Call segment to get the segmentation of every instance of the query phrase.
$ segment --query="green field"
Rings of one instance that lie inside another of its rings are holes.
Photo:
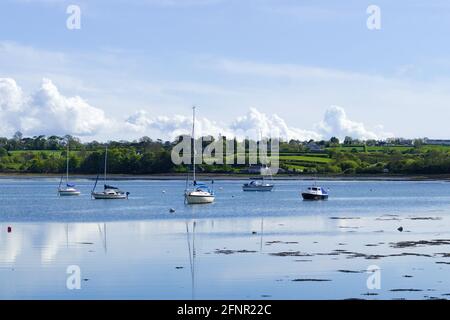
[[[397,145],[382,146],[344,145],[327,147],[320,152],[310,152],[307,147],[292,148],[286,144],[280,144],[279,167],[291,173],[353,174],[435,174],[450,173],[450,146],[438,145],[423,145],[419,146]],[[130,146],[111,147],[108,159],[111,173],[157,173],[180,172],[187,170],[187,166],[178,166],[171,162],[170,147],[164,149],[161,144],[159,148],[147,149]],[[59,173],[65,170],[65,150],[23,150],[7,151],[5,148],[0,156],[0,172],[55,173]],[[103,146],[90,148],[83,148],[71,151],[71,172],[78,173],[96,173],[103,164]],[[203,164],[199,163],[203,172],[237,173],[245,171],[250,165],[249,154],[240,153],[236,155],[227,156],[226,164],[213,163],[204,157]],[[251,164],[262,163],[256,160],[257,154],[252,153]],[[240,156],[241,164],[233,162],[236,156]],[[274,160],[271,154],[268,159]]]
[[[324,157],[314,156],[306,156],[292,155],[294,156],[286,155],[281,155],[283,156],[279,156],[280,161],[294,162],[304,162],[317,163],[324,164],[332,162],[332,159]]]

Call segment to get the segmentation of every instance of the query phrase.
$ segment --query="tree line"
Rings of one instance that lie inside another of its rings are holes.
[[[25,137],[18,131],[12,138],[0,137],[0,173],[64,173],[66,168],[66,147],[68,142],[70,147],[69,161],[71,173],[88,174],[95,174],[103,171],[104,149],[108,146],[108,173],[125,174],[179,173],[188,171],[187,165],[174,165],[171,159],[172,148],[180,141],[181,137],[171,141],[156,140],[146,137],[131,141],[124,140],[103,142],[94,141],[82,142],[76,136],[41,136]],[[293,140],[280,142],[279,150],[283,158],[280,162],[280,168],[285,172],[293,174],[307,173],[332,174],[445,174],[450,173],[450,147],[440,146],[428,147],[420,140],[416,140],[407,146],[398,147],[374,140],[362,141],[348,137],[341,142],[335,136],[328,140],[316,141],[307,141]],[[226,164],[199,164],[199,171],[211,173],[244,173],[248,165],[231,165]],[[319,150],[311,151],[311,143],[319,146]],[[250,141],[244,140],[245,146],[249,147]],[[210,142],[203,142],[204,149]],[[327,161],[316,161],[317,157]]]

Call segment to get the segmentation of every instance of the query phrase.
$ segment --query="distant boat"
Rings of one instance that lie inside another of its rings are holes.
[[[62,186],[63,177],[61,177],[60,183],[58,188],[58,192],[59,196],[77,196],[81,194],[81,192],[77,189],[76,188],[75,184],[70,183],[69,180],[69,142],[67,143],[66,160],[66,177],[65,186]]]
[[[91,196],[95,199],[128,199],[129,192],[125,192],[116,187],[107,184],[107,148],[106,146],[105,152],[104,173],[104,190],[100,192],[95,192],[95,188],[96,188],[99,176],[98,174],[97,177],[95,184],[91,193]]]
[[[272,190],[274,186],[273,184],[267,183],[264,180],[264,178],[260,178],[256,179],[254,177],[251,181],[251,182],[243,184],[242,188],[244,192],[245,191],[272,191]]]
[[[315,186],[308,187],[303,193],[302,191],[302,196],[304,200],[324,200],[328,199],[328,193],[323,187],[317,186],[313,185]]]
[[[272,173],[271,169],[267,166],[267,158],[265,155],[264,163],[266,164],[264,168],[261,165],[260,171],[261,177],[255,178],[251,178],[251,182],[243,184],[242,189],[244,191],[272,191],[274,187],[274,183],[266,183],[265,180],[264,176],[268,173],[273,181],[272,177]],[[260,134],[260,144],[261,142],[262,144],[263,140],[262,132]]]
[[[186,180],[185,199],[185,203],[190,204],[206,204],[214,202],[215,198],[214,192],[205,184],[201,183],[197,183],[196,178],[196,167],[195,169],[196,164],[195,162],[196,158],[195,154],[196,150],[195,145],[195,105],[193,108],[192,140],[193,138],[193,175],[192,186],[193,187],[189,188],[189,172]]]

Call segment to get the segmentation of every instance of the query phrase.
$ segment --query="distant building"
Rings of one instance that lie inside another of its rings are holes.
[[[243,171],[243,173],[254,174],[261,175],[259,174],[266,175],[273,175],[279,173],[283,173],[287,172],[283,169],[279,167],[277,172],[275,172],[275,169],[268,166],[267,168],[260,165],[250,165],[247,169]]]
[[[450,140],[434,139],[432,139],[424,138],[424,144],[431,145],[450,145]]]
[[[386,141],[387,144],[392,145],[402,145],[409,146],[414,145],[414,141],[413,139],[395,138],[387,138]]]
[[[306,145],[306,146],[309,150],[311,152],[321,152],[325,149],[323,147],[314,142],[311,142]]]

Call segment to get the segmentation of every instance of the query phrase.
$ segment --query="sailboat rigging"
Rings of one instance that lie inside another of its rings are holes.
[[[62,187],[63,176],[61,176],[61,179],[58,188],[58,192],[59,196],[77,196],[81,194],[81,193],[77,188],[76,190],[75,184],[69,182],[69,158],[70,156],[69,141],[67,141],[66,160],[66,174],[65,185],[66,186]]]
[[[214,192],[204,183],[198,183],[196,180],[196,151],[195,128],[195,105],[193,108],[192,141],[193,139],[193,167],[192,188],[189,189],[189,171],[187,177],[185,193],[185,203],[190,204],[205,204],[214,202],[215,198]]]
[[[128,199],[129,193],[130,192],[125,192],[114,186],[108,185],[107,182],[107,156],[108,150],[107,145],[105,149],[104,168],[104,190],[99,192],[95,192],[95,189],[97,185],[99,177],[99,175],[97,175],[93,190],[92,189],[91,196],[95,199]]]

